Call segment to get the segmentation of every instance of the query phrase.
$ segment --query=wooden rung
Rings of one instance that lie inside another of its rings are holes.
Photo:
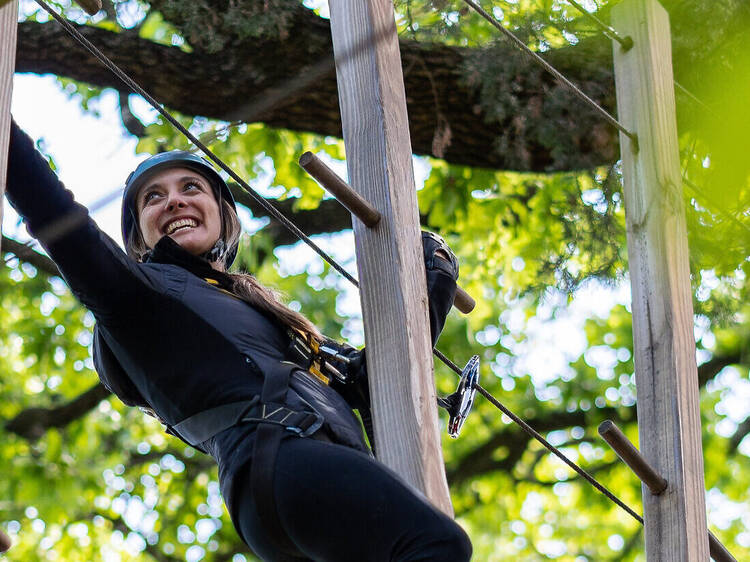
[[[605,420],[598,428],[599,433],[618,455],[631,469],[648,488],[654,496],[660,494],[668,487],[668,482],[652,468],[641,454],[612,420]],[[709,530],[708,533],[710,557],[716,562],[738,562],[724,546]]]
[[[102,4],[101,0],[76,0],[76,3],[88,14],[92,16],[98,13],[102,8]]]
[[[598,430],[599,434],[603,437],[621,459],[625,462],[644,484],[648,487],[652,494],[657,495],[661,494],[668,486],[667,480],[662,477],[652,468],[641,454],[612,420],[606,420],[600,424]]]
[[[299,164],[328,191],[336,197],[344,207],[357,217],[368,227],[374,227],[380,220],[381,214],[375,209],[350,186],[314,154],[308,151],[299,158]],[[461,313],[468,314],[477,306],[475,301],[462,287],[457,287],[454,305]]]
[[[328,191],[336,197],[343,206],[356,216],[367,226],[371,228],[378,224],[382,215],[344,181],[320,159],[308,150],[299,159],[299,164]]]
[[[465,314],[469,314],[476,306],[476,301],[462,288],[458,285],[454,301],[454,306],[461,312]]]

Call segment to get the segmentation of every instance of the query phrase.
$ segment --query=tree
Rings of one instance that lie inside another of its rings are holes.
[[[461,363],[476,349],[483,356],[482,384],[639,512],[639,485],[596,436],[595,426],[607,417],[636,439],[630,313],[622,303],[586,321],[584,349],[559,372],[542,375],[530,363],[533,326],[554,317],[602,284],[621,285],[627,273],[616,133],[497,36],[471,12],[447,1],[397,1],[413,146],[430,170],[419,196],[424,225],[445,234],[462,259],[462,284],[481,301],[471,317],[451,317],[438,347]],[[22,532],[8,559],[94,560],[116,551],[139,560],[230,560],[244,550],[221,509],[212,463],[163,433],[156,422],[122,406],[99,387],[88,356],[92,317],[73,301],[48,261],[3,239],[3,250],[16,257],[1,273],[0,418],[4,420],[0,500],[10,533]],[[161,101],[175,110],[245,177],[255,178],[269,164],[283,195],[277,203],[309,234],[337,233],[350,227],[349,218],[293,164],[304,149],[343,158],[328,22],[298,0],[215,2],[155,0],[149,5],[131,1],[105,2],[105,11],[80,29]],[[750,89],[750,65],[741,42],[750,9],[738,0],[721,3],[664,1],[672,16],[676,79],[701,102],[678,90],[678,113],[688,209],[709,503],[711,528],[740,560],[750,547],[746,534],[750,418],[746,406],[732,401],[748,389],[749,169],[741,147],[749,116],[740,107]],[[573,476],[571,472],[480,398],[460,440],[445,443],[445,457],[457,515],[474,540],[477,559],[637,560],[643,558],[639,525]],[[482,3],[610,112],[615,108],[609,43],[566,3],[532,1]],[[185,141],[159,120],[145,124],[131,113],[122,85],[51,23],[24,5],[28,17],[19,26],[17,72],[57,73],[63,86],[85,104],[107,87],[120,90],[123,124],[140,139],[140,151],[186,146]],[[352,319],[332,314],[341,284],[326,267],[314,265],[297,275],[282,276],[274,267],[272,249],[293,239],[272,223],[258,233],[239,259],[267,282],[294,296],[304,311],[330,335],[348,334]],[[447,394],[456,383],[452,373],[438,367],[439,387]],[[606,20],[609,5],[599,1],[596,11]],[[76,8],[64,5],[67,17],[81,17]]]

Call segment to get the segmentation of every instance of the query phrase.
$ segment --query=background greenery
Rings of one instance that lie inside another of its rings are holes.
[[[438,348],[460,363],[479,352],[484,386],[640,513],[640,484],[597,436],[596,426],[611,418],[637,443],[631,325],[627,294],[627,261],[616,138],[551,82],[541,77],[488,26],[456,0],[396,1],[402,49],[422,49],[432,73],[441,68],[430,57],[448,47],[461,56],[448,77],[434,76],[469,97],[435,101],[431,146],[417,164],[427,177],[418,194],[424,226],[445,235],[461,259],[461,284],[480,301],[471,316],[451,315]],[[0,436],[0,523],[15,539],[7,560],[233,560],[253,560],[234,532],[220,500],[213,462],[164,434],[156,421],[122,405],[99,388],[90,358],[93,319],[73,298],[49,265],[32,256],[18,260],[3,242],[7,265],[0,270]],[[678,91],[678,119],[689,236],[709,525],[739,561],[750,557],[750,471],[749,408],[750,324],[748,304],[750,237],[747,142],[750,63],[743,45],[750,9],[743,1],[665,0],[672,19],[675,76],[701,103]],[[476,560],[645,560],[641,526],[565,468],[480,397],[459,441],[444,440],[444,456],[457,518],[473,538]],[[270,44],[296,46],[300,18],[325,27],[325,20],[295,0],[105,2],[105,10],[89,21],[67,2],[53,3],[71,18],[133,43],[133,71],[138,68],[137,49],[155,41],[205,64],[206,56],[224,61]],[[343,160],[344,144],[322,125],[280,129],[277,118],[261,112],[250,124],[197,116],[182,109],[184,122],[213,141],[212,148],[250,181],[270,174],[281,205],[330,245],[350,243],[346,223],[294,162],[305,149]],[[535,50],[575,75],[613,112],[610,45],[565,1],[482,1]],[[329,335],[361,341],[360,320],[342,281],[319,262],[279,266],[277,245],[288,242],[271,223],[246,242],[239,261],[266,283],[281,288]],[[139,138],[139,152],[187,146],[185,141],[159,120],[143,123],[131,114],[123,95],[123,125]],[[71,66],[57,70],[61,87],[86,107],[110,82],[84,81]],[[51,22],[24,3],[21,41],[42,47]],[[474,141],[506,167],[471,167],[450,148]],[[494,136],[477,140],[446,115],[476,113]],[[49,73],[42,63],[54,55],[19,52],[19,70]],[[450,393],[456,379],[442,365],[436,365],[439,390]],[[572,309],[589,314],[576,334],[564,320]],[[612,2],[587,2],[606,22]],[[566,359],[557,372],[544,364],[553,362],[553,349]],[[598,309],[578,304],[600,298]]]

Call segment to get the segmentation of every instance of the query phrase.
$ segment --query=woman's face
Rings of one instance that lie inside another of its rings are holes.
[[[147,246],[152,249],[163,236],[168,235],[187,251],[194,255],[200,255],[212,249],[221,234],[221,221],[219,207],[209,182],[200,174],[187,168],[169,168],[154,175],[139,191],[136,198],[140,230]]]

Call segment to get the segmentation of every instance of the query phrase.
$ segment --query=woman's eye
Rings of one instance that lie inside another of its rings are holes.
[[[202,189],[200,185],[199,184],[190,182],[190,183],[185,184],[184,189],[185,191],[194,190],[200,190]]]
[[[144,206],[148,204],[155,199],[158,195],[159,194],[155,191],[151,191],[147,193],[146,193],[143,198],[143,204]]]

